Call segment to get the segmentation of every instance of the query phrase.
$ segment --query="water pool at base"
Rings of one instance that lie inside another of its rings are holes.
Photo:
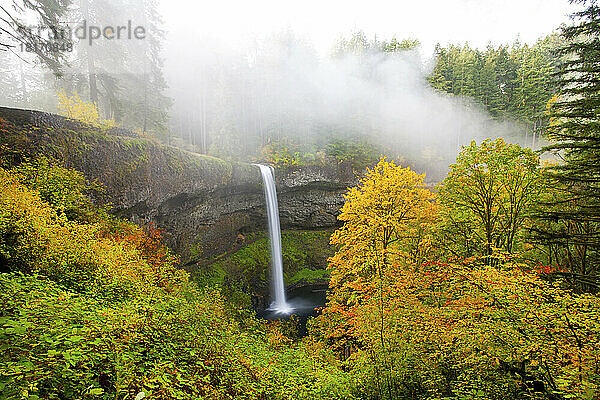
[[[271,321],[281,319],[288,320],[293,316],[297,317],[299,324],[299,335],[302,336],[306,335],[306,324],[308,319],[317,315],[320,313],[320,308],[324,306],[326,302],[327,291],[326,286],[321,285],[312,287],[308,286],[298,288],[291,291],[287,294],[287,303],[293,309],[291,314],[286,314],[270,309],[262,310],[257,312],[257,317]]]

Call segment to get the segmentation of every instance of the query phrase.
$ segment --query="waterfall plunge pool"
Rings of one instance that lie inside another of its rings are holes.
[[[256,316],[259,318],[271,321],[278,320],[288,320],[294,316],[298,321],[298,336],[305,336],[307,333],[306,325],[309,318],[316,316],[320,313],[320,308],[325,306],[327,293],[327,285],[319,284],[302,286],[288,291],[287,296],[287,302],[290,307],[293,308],[293,312],[289,314],[285,314],[269,308],[257,311]]]

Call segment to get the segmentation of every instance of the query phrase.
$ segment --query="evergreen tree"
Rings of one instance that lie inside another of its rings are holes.
[[[55,74],[60,75],[65,61],[65,52],[49,52],[44,49],[44,45],[60,41],[56,38],[51,40],[51,33],[59,27],[73,0],[12,0],[0,5],[0,51],[28,52],[36,54],[43,64],[51,69]],[[30,26],[31,18],[25,23],[24,15],[33,15],[38,26]]]
[[[557,242],[570,249],[573,245],[578,247],[577,257],[568,257],[572,272],[588,280],[596,277],[598,272],[598,250],[600,244],[600,8],[595,0],[572,0],[583,5],[585,9],[573,15],[578,23],[564,28],[562,33],[567,43],[556,52],[564,59],[557,77],[559,93],[549,104],[552,119],[549,130],[549,136],[554,142],[545,149],[559,155],[565,162],[552,166],[549,170],[557,185],[564,189],[553,199],[547,201],[554,209],[541,214],[541,219],[562,222],[562,229],[540,232],[547,241]],[[582,289],[591,289],[590,284],[585,284]]]
[[[381,47],[382,51],[387,52],[397,52],[410,50],[414,50],[420,46],[420,41],[417,39],[404,39],[400,41],[394,36],[390,42],[382,42]]]
[[[101,109],[106,118],[114,119],[124,127],[161,136],[166,135],[168,115],[171,100],[164,94],[166,84],[163,73],[163,61],[160,54],[164,33],[161,27],[161,18],[157,10],[157,3],[153,0],[133,0],[129,1],[117,0],[81,0],[80,7],[72,10],[71,18],[75,20],[86,20],[88,24],[95,24],[99,26],[114,26],[126,24],[128,20],[144,28],[145,36],[143,40],[97,40],[92,44],[82,39],[76,48],[77,59],[71,60],[73,66],[82,72],[73,74],[62,82],[67,91],[75,91],[85,95]]]
[[[551,35],[532,46],[523,45],[517,41],[511,46],[502,46],[496,47],[489,45],[484,51],[470,48],[468,44],[461,46],[451,45],[447,47],[435,46],[436,65],[428,79],[431,85],[438,90],[471,99],[485,107],[492,117],[497,120],[510,119],[524,123],[532,133],[538,132],[547,125],[547,116],[544,112],[547,102],[553,95],[552,73],[556,67],[557,57],[551,54],[550,49],[558,44],[555,35]],[[536,143],[532,134],[532,145]]]

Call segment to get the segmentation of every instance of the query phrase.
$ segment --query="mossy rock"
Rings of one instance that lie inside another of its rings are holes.
[[[193,278],[203,285],[217,285],[222,286],[229,297],[240,299],[255,294],[265,296],[269,294],[271,274],[270,269],[271,263],[270,244],[267,232],[257,232],[245,237],[245,244],[238,250],[230,254],[225,254],[214,258],[212,262],[196,269],[192,273]],[[327,263],[327,259],[333,255],[335,249],[328,243],[332,230],[316,231],[307,231],[287,230],[282,232],[282,255],[284,271],[284,279],[286,286],[297,284],[301,281],[308,283],[322,283],[328,281],[328,274],[325,270]]]

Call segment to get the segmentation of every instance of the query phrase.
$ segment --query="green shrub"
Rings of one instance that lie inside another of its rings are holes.
[[[363,169],[376,163],[380,156],[380,153],[373,144],[363,138],[349,138],[345,139],[332,139],[326,146],[325,150],[327,155],[341,162],[347,162],[357,169]]]

